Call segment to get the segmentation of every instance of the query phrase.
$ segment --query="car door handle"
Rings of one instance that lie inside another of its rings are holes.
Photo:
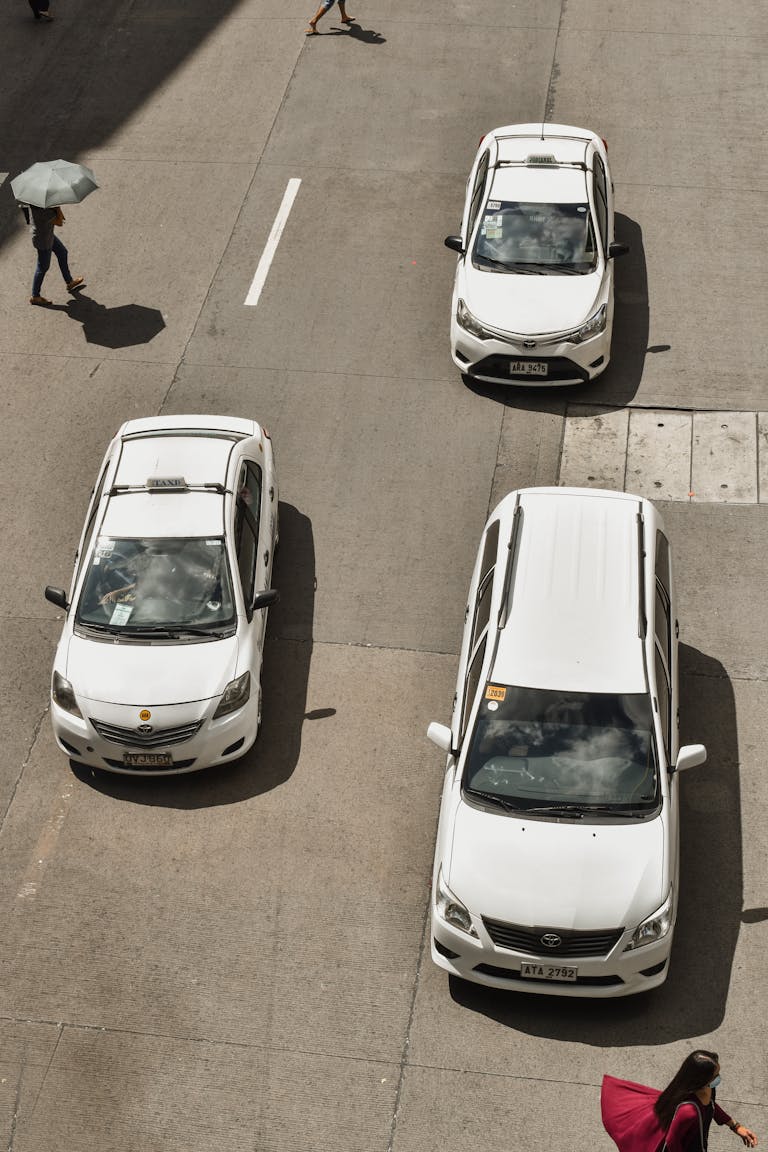
[[[265,566],[268,564],[270,554],[269,550],[264,551],[263,561]]]

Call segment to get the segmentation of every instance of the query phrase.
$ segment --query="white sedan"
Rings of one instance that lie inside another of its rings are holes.
[[[523,124],[497,128],[483,137],[468,180],[461,235],[446,237],[445,245],[458,253],[452,305],[451,346],[454,362],[468,376],[485,381],[524,384],[563,385],[591,381],[608,367],[613,317],[613,258],[629,250],[614,241],[613,187],[604,140],[586,129],[550,124]]]
[[[135,775],[184,773],[235,760],[249,750],[257,735],[261,717],[261,665],[268,607],[279,597],[269,586],[278,528],[278,493],[271,441],[265,429],[251,419],[193,415],[132,420],[122,426],[108,448],[92,496],[78,550],[70,591],[46,587],[46,599],[67,612],[52,675],[52,723],[58,745],[73,761],[104,770]]]

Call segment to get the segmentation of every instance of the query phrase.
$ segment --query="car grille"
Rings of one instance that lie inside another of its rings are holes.
[[[155,730],[150,733],[143,733],[131,728],[125,728],[92,719],[92,723],[99,736],[108,741],[129,747],[145,749],[161,747],[182,743],[195,735],[202,725],[202,720],[187,725]]]
[[[531,356],[495,354],[486,357],[470,366],[467,371],[470,376],[489,377],[503,381],[512,379],[518,382],[525,381],[531,384],[568,380],[581,380],[588,383],[590,373],[565,357]],[[547,376],[529,376],[510,373],[510,361],[535,361],[546,360],[548,367]]]
[[[602,957],[607,955],[622,936],[624,928],[600,932],[587,932],[569,931],[551,928],[527,928],[483,918],[483,922],[489,935],[496,946],[540,957]],[[559,938],[560,942],[557,946],[548,946],[542,942],[542,937],[549,934]]]

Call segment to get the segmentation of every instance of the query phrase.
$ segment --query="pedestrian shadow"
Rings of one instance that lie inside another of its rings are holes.
[[[323,722],[334,716],[337,709],[327,706],[307,711],[307,689],[313,646],[313,626],[315,587],[315,558],[311,520],[289,504],[279,503],[280,543],[273,570],[273,585],[280,591],[281,599],[270,611],[262,672],[263,714],[261,730],[254,747],[236,762],[190,774],[173,777],[134,777],[111,774],[72,764],[72,769],[77,778],[100,792],[121,801],[152,806],[188,810],[238,803],[278,788],[291,777],[299,758],[304,722]]]
[[[369,29],[364,29],[356,23],[344,28],[340,28],[335,26],[326,34],[334,36],[346,36],[354,40],[368,44],[381,44],[386,43],[386,38],[379,33]]]
[[[166,327],[162,313],[157,309],[135,304],[128,304],[108,308],[79,291],[66,305],[50,305],[47,310],[63,312],[71,319],[81,324],[86,342],[103,347],[117,349],[148,343]]]
[[[662,1044],[715,1032],[724,1018],[734,954],[741,925],[759,922],[768,911],[761,907],[742,912],[743,882],[738,742],[733,688],[721,663],[686,645],[679,645],[681,696],[680,744],[703,742],[708,748],[708,762],[683,774],[680,780],[680,887],[678,916],[667,982],[654,991],[624,998],[605,1000],[539,996],[491,989],[449,977],[451,994],[456,1003],[529,1035],[602,1047]]]

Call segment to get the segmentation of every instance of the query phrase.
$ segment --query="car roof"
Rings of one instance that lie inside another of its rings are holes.
[[[491,675],[497,682],[532,687],[577,691],[635,693],[647,691],[643,639],[640,633],[640,549],[637,516],[645,502],[629,494],[581,489],[527,489],[518,493],[521,516],[515,555],[511,597],[505,625],[500,635]]]
[[[120,456],[106,513],[101,529],[102,534],[117,537],[156,536],[160,537],[217,536],[223,533],[223,495],[233,443],[230,436],[196,434],[188,428],[176,435],[172,430],[157,432],[156,425],[146,431],[132,427],[146,422],[135,421],[123,428]],[[146,487],[149,480],[183,478],[188,486],[210,484],[221,485],[221,491],[199,491],[177,488],[150,490]],[[128,486],[129,491],[115,491],[122,486]]]
[[[570,167],[522,167],[503,167],[495,170],[489,198],[495,200],[540,203],[588,203],[585,171]]]

